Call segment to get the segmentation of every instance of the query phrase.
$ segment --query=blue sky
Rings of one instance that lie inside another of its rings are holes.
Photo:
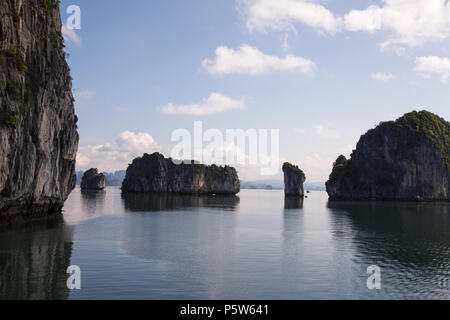
[[[62,0],[61,5],[62,22],[67,20],[66,7],[77,4],[81,9],[81,29],[65,32],[66,46],[73,79],[73,88],[79,120],[80,144],[77,169],[97,167],[101,170],[125,169],[132,158],[143,153],[158,150],[167,155],[175,143],[170,140],[172,131],[179,128],[193,129],[194,120],[202,120],[204,128],[280,129],[280,157],[299,165],[305,172],[309,181],[325,181],[331,170],[332,163],[340,153],[349,154],[361,135],[381,121],[390,120],[412,110],[427,109],[449,120],[450,107],[450,4],[445,0],[323,1],[289,0],[166,0],[162,1],[132,0]],[[281,178],[281,173],[271,177],[260,177],[256,169],[244,166],[238,170],[242,179]],[[172,112],[167,111],[170,103]]]

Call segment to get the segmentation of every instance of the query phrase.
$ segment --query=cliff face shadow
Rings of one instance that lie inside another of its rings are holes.
[[[218,195],[214,196],[204,195],[186,195],[168,194],[146,193],[122,193],[121,195],[125,210],[126,211],[136,212],[155,211],[178,210],[193,208],[203,208],[201,207],[221,209],[233,211],[237,210],[240,200],[239,196],[232,196]]]
[[[66,271],[69,265],[72,252],[72,245],[73,229],[63,224],[62,220],[36,223],[29,225],[13,227],[6,229],[0,229],[0,299],[19,300],[42,300],[67,299],[70,295],[66,285],[68,275]]]
[[[304,198],[302,197],[294,197],[286,196],[284,199],[284,209],[290,210],[297,209],[303,209]]]

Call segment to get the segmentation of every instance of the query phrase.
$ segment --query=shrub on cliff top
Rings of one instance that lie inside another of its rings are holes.
[[[337,166],[339,165],[343,166],[347,164],[348,162],[347,158],[343,155],[341,154],[334,163],[333,166]]]
[[[408,130],[412,133],[411,139],[414,139],[416,135],[423,135],[432,142],[434,146],[440,150],[448,169],[450,170],[450,160],[449,156],[450,144],[450,122],[430,112],[424,110],[419,112],[415,111],[406,114],[395,121],[395,125]]]
[[[296,171],[301,172],[303,171],[299,168],[299,167],[288,162],[285,162],[283,165],[282,169],[283,171],[288,170]]]

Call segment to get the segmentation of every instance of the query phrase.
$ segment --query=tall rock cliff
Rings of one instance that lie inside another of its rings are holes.
[[[155,153],[151,155],[145,154],[143,157],[134,159],[132,163],[128,168],[126,173],[126,177],[122,185],[122,191],[126,193],[135,192],[143,192],[191,194],[237,194],[240,190],[240,183],[236,169],[228,166],[220,167],[215,165],[209,166],[198,164],[189,163],[175,164],[171,159],[167,159],[161,154]]]
[[[450,123],[434,114],[426,111],[414,112],[406,114],[395,121],[384,122],[361,137],[349,160],[341,155],[334,164],[333,170],[326,185],[331,200],[417,200],[450,200]]]
[[[65,58],[59,7],[59,0],[1,0],[0,5],[0,189],[0,219],[7,219],[19,216],[35,217],[36,215],[59,212],[76,182],[74,169],[78,142],[77,125],[77,118],[74,112],[74,100],[72,95],[70,71]]]
[[[296,166],[287,162],[283,164],[282,170],[284,174],[285,196],[304,197],[304,189],[303,185],[306,179],[304,172]]]

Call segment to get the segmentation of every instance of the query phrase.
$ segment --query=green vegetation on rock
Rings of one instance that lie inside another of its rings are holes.
[[[9,96],[11,100],[16,101],[20,98],[20,89],[12,82],[8,80],[7,79],[6,86],[6,91]]]
[[[288,162],[285,162],[283,165],[283,170],[288,169],[294,171],[301,172],[301,168],[300,170],[299,167]]]
[[[15,112],[13,112],[9,110],[4,110],[3,108],[1,109],[0,110],[0,125],[4,125],[12,127],[15,127],[17,123],[16,117],[14,113]]]
[[[24,55],[23,51],[21,49],[17,48],[11,48],[3,50],[0,53],[0,65],[2,65],[8,62],[14,65],[21,74],[24,75],[28,69],[27,65],[25,64]]]
[[[444,119],[430,112],[424,110],[419,112],[415,111],[406,114],[395,121],[392,125],[409,130],[412,134],[410,139],[414,139],[418,135],[422,135],[432,142],[434,146],[440,150],[448,168],[450,169],[450,161],[449,157],[450,143],[450,123]],[[415,141],[411,141],[413,144]]]

